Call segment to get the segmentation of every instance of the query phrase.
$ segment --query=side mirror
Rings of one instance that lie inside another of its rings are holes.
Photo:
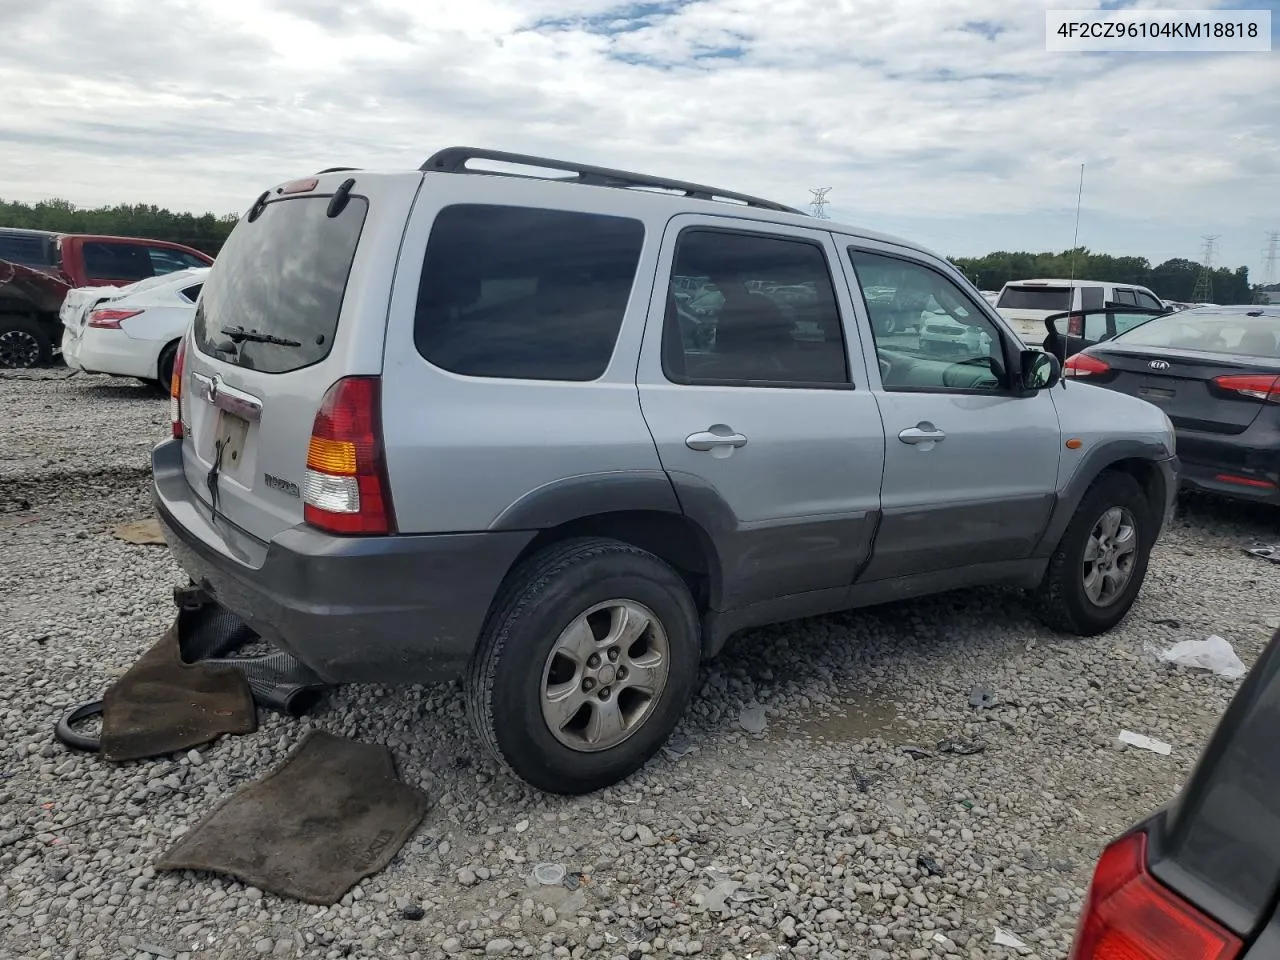
[[[1061,381],[1062,367],[1057,357],[1050,353],[1038,350],[1022,350],[1020,354],[1020,385],[1025,392],[1033,393],[1051,388]]]

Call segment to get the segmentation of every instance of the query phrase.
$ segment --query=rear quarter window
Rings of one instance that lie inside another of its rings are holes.
[[[998,308],[1046,311],[1068,311],[1071,307],[1071,289],[1064,287],[1051,287],[1007,286],[1001,294],[997,304]]]
[[[418,295],[414,334],[417,351],[431,364],[457,374],[479,377],[589,382],[600,377],[608,366],[632,288],[644,238],[644,226],[639,220],[605,215],[493,205],[461,204],[444,208],[436,218],[428,241]]]

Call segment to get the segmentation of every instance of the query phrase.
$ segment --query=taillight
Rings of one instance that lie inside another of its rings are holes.
[[[1216,386],[1258,400],[1280,404],[1280,377],[1269,375],[1228,375],[1215,378],[1213,382]]]
[[[1155,880],[1147,870],[1146,857],[1147,834],[1138,832],[1119,839],[1104,851],[1093,875],[1070,960],[1231,960],[1242,952],[1241,940]]]
[[[394,532],[394,519],[384,460],[380,418],[380,380],[376,377],[348,377],[338,381],[326,392],[315,418],[309,444],[303,494],[305,521],[315,527],[338,534],[388,534]]]
[[[1084,331],[1084,318],[1082,314],[1070,314],[1067,319],[1067,335],[1075,337],[1083,337]]]
[[[170,381],[170,407],[173,439],[182,439],[184,435],[181,402],[185,357],[186,341],[184,337],[179,341],[174,360]]]
[[[142,310],[127,310],[107,308],[102,308],[91,311],[88,318],[88,327],[99,329],[120,329],[121,322],[142,313]]]
[[[1067,359],[1064,365],[1063,375],[1070,377],[1085,377],[1108,372],[1110,368],[1108,364],[1101,360],[1086,353],[1077,353]]]

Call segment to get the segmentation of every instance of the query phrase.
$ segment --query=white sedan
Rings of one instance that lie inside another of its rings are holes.
[[[209,267],[179,271],[148,279],[120,288],[88,288],[69,292],[61,313],[63,324],[62,353],[67,366],[87,372],[133,377],[154,382],[167,393],[178,341],[191,322],[199,295]]]

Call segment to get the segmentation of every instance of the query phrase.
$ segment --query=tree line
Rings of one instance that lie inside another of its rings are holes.
[[[1120,257],[1097,253],[1082,247],[1057,253],[995,252],[977,258],[955,257],[950,260],[982,290],[999,290],[1005,282],[1034,278],[1077,278],[1146,286],[1164,299],[1191,303],[1204,268],[1201,264],[1182,258],[1174,258],[1154,266],[1145,258],[1128,256]],[[1220,267],[1211,271],[1211,302],[1222,304],[1249,304],[1255,301],[1258,290],[1250,285],[1247,266],[1234,269]]]
[[[84,208],[59,198],[30,204],[0,199],[0,226],[47,230],[59,232],[132,236],[182,243],[216,256],[240,215],[176,212],[150,204],[129,204]],[[1034,278],[1083,278],[1146,286],[1165,299],[1190,302],[1203,268],[1192,260],[1174,258],[1154,266],[1145,258],[1099,254],[1082,247],[1057,253],[994,252],[981,257],[954,257],[950,259],[981,289],[998,290],[1007,281]],[[1226,304],[1254,302],[1259,289],[1250,286],[1247,267],[1213,269],[1211,301]]]

